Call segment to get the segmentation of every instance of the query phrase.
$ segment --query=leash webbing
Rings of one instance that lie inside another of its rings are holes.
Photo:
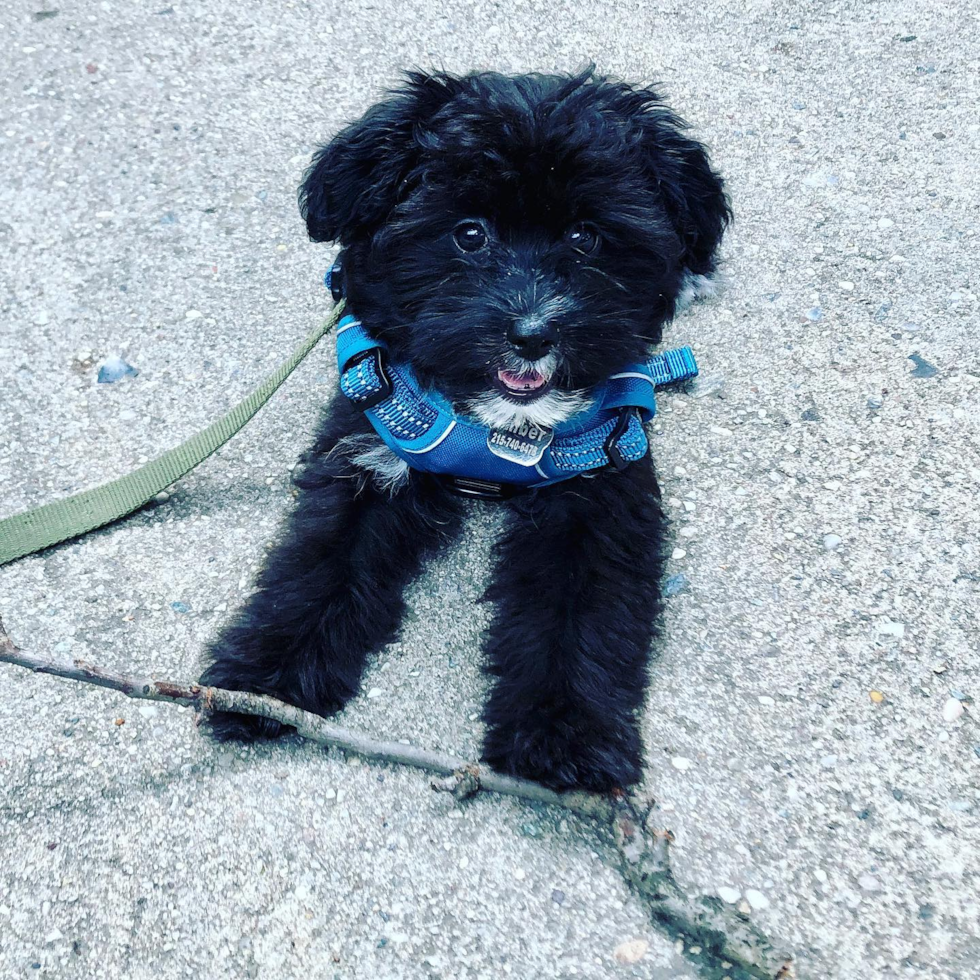
[[[186,441],[136,470],[106,484],[7,518],[0,520],[0,566],[101,527],[129,514],[146,504],[159,493],[192,470],[222,446],[246,424],[270,398],[325,334],[335,327],[343,311],[344,302],[339,302],[326,321],[311,332],[288,359],[253,392],[219,419]]]

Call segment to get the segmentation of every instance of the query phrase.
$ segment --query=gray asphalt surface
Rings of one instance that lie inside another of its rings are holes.
[[[330,253],[308,243],[294,205],[297,182],[314,144],[363,110],[406,65],[517,70],[579,68],[588,58],[628,80],[656,80],[710,146],[729,183],[738,221],[725,246],[726,290],[676,320],[667,342],[693,344],[705,374],[693,392],[663,395],[653,441],[676,530],[675,585],[646,715],[649,783],[677,837],[677,873],[689,888],[754,900],[753,919],[797,949],[804,977],[969,979],[980,974],[978,647],[978,117],[977,13],[969,2],[442,3],[63,2],[58,10],[16,0],[2,10],[5,91],[0,100],[0,515],[115,478],[200,429],[259,382],[328,309],[320,279]],[[652,926],[621,880],[605,840],[580,819],[493,798],[456,808],[415,772],[359,763],[294,741],[241,751],[215,747],[196,732],[190,714],[0,666],[0,977],[119,978],[720,978]],[[196,677],[203,645],[241,600],[290,501],[289,472],[334,381],[328,343],[303,366],[248,430],[181,484],[171,500],[112,529],[0,570],[0,614],[20,645],[178,679]],[[496,512],[476,506],[468,537],[414,587],[405,637],[381,656],[343,722],[469,756],[478,748],[480,593]],[[98,364],[118,354],[140,372],[119,384],[96,384]],[[650,944],[635,965],[617,964],[613,950],[628,939]],[[950,697],[966,708],[955,722],[942,718]]]

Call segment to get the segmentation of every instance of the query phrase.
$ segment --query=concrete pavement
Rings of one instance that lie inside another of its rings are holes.
[[[116,477],[200,429],[260,381],[328,308],[320,279],[330,253],[307,242],[295,205],[295,188],[313,146],[370,104],[404,67],[574,69],[588,60],[629,80],[655,80],[708,143],[728,181],[738,220],[725,246],[726,290],[676,320],[667,342],[693,344],[704,372],[693,392],[663,395],[653,443],[675,527],[674,587],[646,714],[649,782],[677,836],[676,867],[687,886],[753,903],[752,918],[796,948],[805,977],[966,979],[978,975],[980,768],[978,617],[978,130],[977,14],[966,0],[948,2],[464,3],[100,3],[16,3],[0,12],[6,51],[0,124],[0,515]],[[653,928],[622,882],[606,842],[583,820],[494,798],[455,808],[418,773],[364,764],[293,741],[241,750],[213,746],[195,731],[190,714],[0,667],[0,977],[119,978],[702,978],[724,976]],[[289,472],[335,379],[327,345],[305,364],[245,432],[180,485],[171,500],[104,532],[0,570],[0,614],[20,645],[180,679],[197,675],[203,645],[248,591],[251,578],[290,501]],[[466,538],[413,588],[405,636],[381,656],[343,722],[470,756],[479,746],[481,589],[497,514],[478,505]],[[140,373],[115,384],[97,384],[98,364],[118,355]],[[650,944],[637,964],[617,964],[613,950],[628,939]],[[966,708],[956,721],[943,720],[950,698]]]

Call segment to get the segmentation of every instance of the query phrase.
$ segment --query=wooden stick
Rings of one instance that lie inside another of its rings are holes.
[[[418,768],[443,778],[431,780],[433,788],[464,799],[483,791],[518,797],[529,802],[561,807],[589,817],[601,819],[610,826],[621,858],[623,873],[648,908],[653,921],[675,937],[682,936],[712,956],[735,963],[761,980],[786,980],[794,975],[791,955],[775,947],[745,916],[713,895],[687,895],[674,878],[669,859],[670,832],[653,828],[654,811],[620,793],[608,796],[578,791],[559,793],[531,781],[504,775],[466,760],[400,742],[385,741],[338,726],[320,716],[265,695],[114,673],[81,660],[57,660],[28,653],[15,646],[0,621],[0,661],[42,673],[112,689],[133,698],[189,705],[203,712],[218,710],[276,719],[310,741],[350,751],[364,758]]]

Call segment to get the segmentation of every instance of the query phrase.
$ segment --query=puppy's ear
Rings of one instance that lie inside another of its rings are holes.
[[[715,270],[715,253],[732,215],[722,179],[712,167],[703,144],[685,136],[686,124],[663,104],[657,94],[646,91],[638,94],[642,100],[642,110],[635,116],[640,128],[642,150],[649,170],[656,183],[675,229],[684,247],[683,265],[694,274],[709,275]]]
[[[406,84],[387,99],[375,105],[358,121],[349,125],[316,152],[299,190],[300,211],[306,221],[309,235],[315,241],[341,241],[345,246],[360,234],[369,233],[382,224],[390,212],[412,186],[412,171],[419,159],[421,146],[419,141],[424,125],[457,92],[457,79],[445,73],[408,72]]]

